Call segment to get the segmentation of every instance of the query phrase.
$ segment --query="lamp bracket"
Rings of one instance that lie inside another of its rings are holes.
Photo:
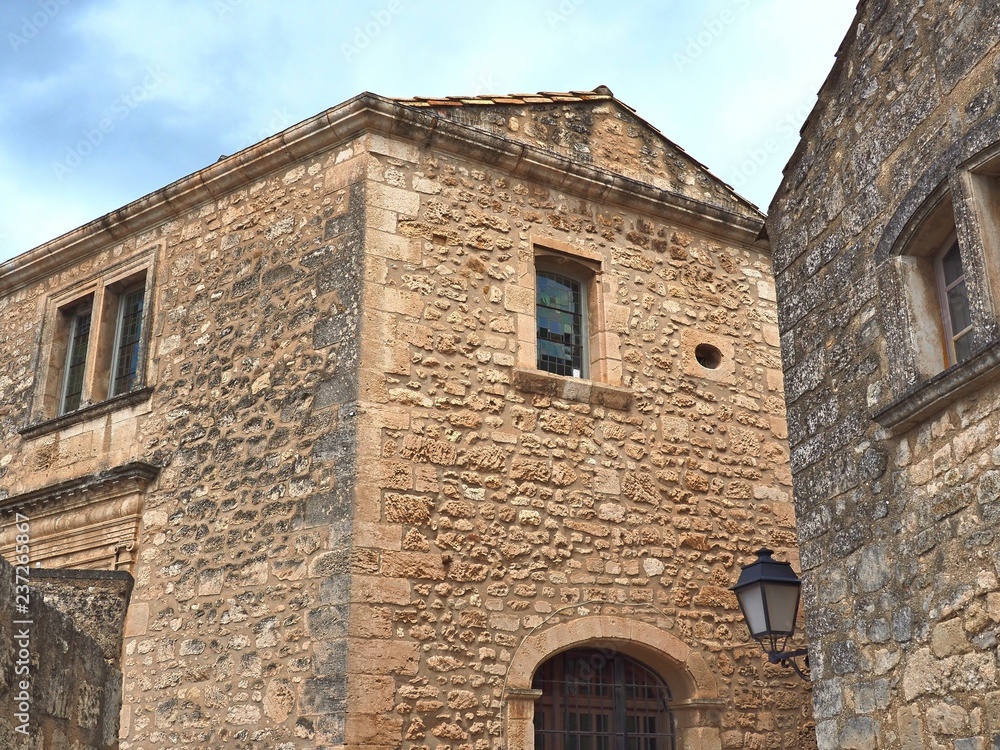
[[[795,660],[800,657],[804,657],[804,665],[805,669],[809,670],[809,657],[807,648],[803,648],[790,651],[766,651],[771,664],[779,664],[783,667],[790,667],[803,681],[810,681],[810,677],[799,667]]]

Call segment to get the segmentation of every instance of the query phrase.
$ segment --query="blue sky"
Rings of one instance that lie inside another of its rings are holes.
[[[593,89],[601,83],[749,200],[765,209],[854,13],[856,0],[508,0],[489,4],[438,0],[65,0],[3,0],[0,17],[0,261],[8,259],[366,90],[388,96],[479,94]]]

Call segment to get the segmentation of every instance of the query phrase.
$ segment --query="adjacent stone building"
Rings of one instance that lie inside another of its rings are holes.
[[[582,737],[598,746],[700,749],[810,746],[809,692],[795,677],[768,665],[748,636],[728,587],[761,543],[796,560],[774,291],[762,215],[602,87],[590,92],[525,96],[396,100],[363,94],[1,266],[0,510],[30,517],[34,560],[46,567],[117,569],[134,573],[135,586],[124,629],[121,748],[557,748]],[[0,553],[9,554],[14,540],[4,528]]]
[[[132,584],[131,576],[119,571],[29,570],[0,560],[0,747],[9,750],[28,748],[35,750],[111,750],[118,747],[118,732],[121,703],[122,673],[119,665],[122,648],[122,623]]]
[[[770,209],[768,222],[778,293],[792,466],[794,476],[819,747],[982,750],[1000,747],[1000,677],[997,642],[1000,613],[1000,368],[1000,98],[1000,16],[994,3],[965,1],[916,3],[862,1]]]

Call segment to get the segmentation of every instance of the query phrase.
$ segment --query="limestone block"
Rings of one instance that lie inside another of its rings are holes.
[[[419,214],[420,202],[420,195],[405,189],[377,183],[369,183],[366,195],[367,204],[407,217],[415,217]]]
[[[967,734],[969,729],[969,712],[961,706],[943,702],[936,702],[927,707],[925,718],[925,723],[928,730],[933,733],[941,735],[952,736]]]
[[[421,259],[421,243],[419,239],[406,237],[398,234],[374,229],[368,229],[366,250],[374,255],[407,263],[419,263]]]
[[[853,717],[846,720],[840,732],[840,747],[846,750],[875,750],[877,743],[876,737],[877,727],[873,719],[866,717]]]
[[[931,645],[934,655],[940,658],[968,652],[971,648],[963,624],[962,617],[956,617],[934,626],[932,632]]]
[[[272,722],[281,723],[291,714],[295,707],[295,693],[289,680],[285,679],[271,679],[267,684],[263,697],[263,712]]]
[[[348,706],[357,706],[362,707],[374,713],[388,713],[392,711],[395,700],[395,682],[393,678],[384,675],[350,674],[347,681]]]
[[[366,145],[371,152],[402,161],[413,163],[418,163],[420,159],[420,152],[419,147],[412,143],[405,141],[387,137],[376,133],[370,133],[365,136],[367,141]]]
[[[621,491],[621,487],[618,472],[608,469],[599,469],[594,472],[592,483],[593,491],[601,494],[618,495]]]
[[[346,742],[353,747],[366,746],[386,748],[392,748],[400,746],[402,739],[403,718],[390,713],[380,714],[373,714],[360,711],[348,713],[346,731]]]
[[[405,459],[416,462],[428,462],[441,465],[450,465],[456,463],[457,453],[455,446],[449,442],[436,440],[415,435],[407,435],[404,439],[400,455]]]
[[[526,316],[533,316],[535,309],[535,297],[533,289],[525,287],[513,285],[507,285],[504,290],[504,309],[511,312],[524,314]],[[515,328],[519,323],[515,322]],[[521,319],[517,317],[517,322]]]
[[[918,707],[914,705],[901,707],[896,711],[897,723],[899,733],[901,750],[922,750],[926,747],[922,730],[921,713]]]
[[[400,550],[402,541],[402,526],[397,524],[372,523],[368,522],[355,522],[354,527],[354,545],[358,547],[369,547],[388,550]]]
[[[366,208],[365,215],[366,226],[370,229],[383,233],[395,234],[397,226],[397,215],[393,212],[380,208],[370,206]]]
[[[445,576],[445,570],[441,554],[397,551],[385,551],[382,556],[382,574],[393,578],[417,580],[443,580]]]
[[[389,522],[409,524],[422,524],[429,521],[431,511],[434,505],[433,499],[428,497],[395,493],[385,493],[385,517]]]
[[[348,655],[348,673],[380,676],[391,675],[416,675],[419,663],[419,644],[415,642],[408,642],[397,640],[385,640],[379,639],[367,640],[351,638],[349,642]]]
[[[350,598],[352,602],[365,603],[377,603],[407,605],[411,603],[411,585],[407,579],[397,579],[379,576],[352,575],[350,579]]]

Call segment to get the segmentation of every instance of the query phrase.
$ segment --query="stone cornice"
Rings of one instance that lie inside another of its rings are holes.
[[[70,496],[82,494],[109,494],[114,486],[124,483],[130,483],[139,488],[147,487],[159,474],[161,468],[145,462],[135,461],[93,474],[83,476],[8,497],[0,500],[0,516],[8,516],[16,511],[34,507],[44,506]]]
[[[147,231],[210,200],[217,199],[261,177],[367,133],[379,133],[452,154],[474,159],[525,179],[536,180],[556,189],[599,203],[609,202],[660,215],[722,239],[752,245],[764,224],[762,218],[744,216],[537,148],[442,118],[430,110],[406,106],[377,95],[364,93],[181,179],[0,265],[0,293],[7,293],[52,273],[127,237]]]

